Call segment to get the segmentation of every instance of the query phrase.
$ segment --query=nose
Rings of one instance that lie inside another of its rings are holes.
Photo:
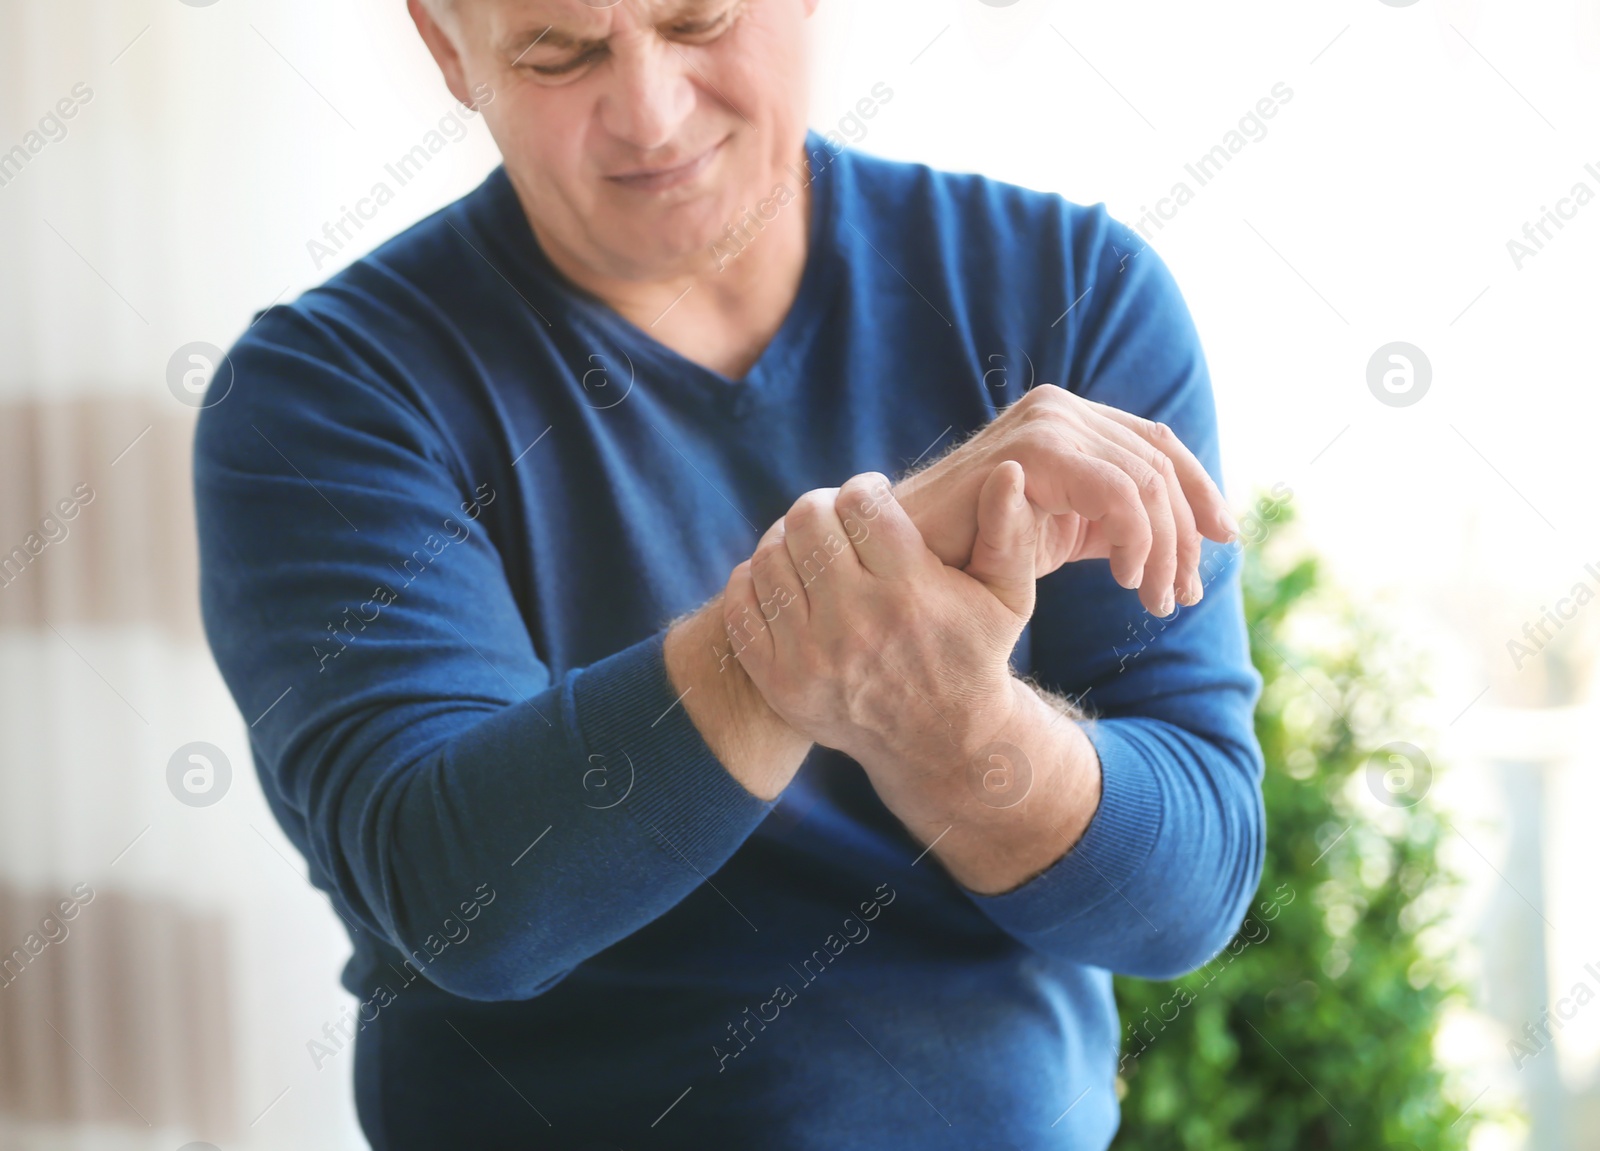
[[[682,49],[646,27],[614,40],[610,90],[601,98],[601,124],[610,134],[644,152],[670,145],[693,110],[698,96],[691,78],[692,68]]]

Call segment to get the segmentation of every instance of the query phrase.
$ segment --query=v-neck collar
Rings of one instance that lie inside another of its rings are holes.
[[[756,395],[790,376],[794,365],[810,345],[835,296],[834,288],[843,259],[839,242],[838,199],[834,184],[842,157],[829,151],[818,133],[807,132],[804,158],[795,161],[810,170],[810,225],[805,263],[796,295],[778,330],[743,377],[735,379],[701,364],[668,347],[601,300],[573,284],[552,263],[539,245],[503,166],[490,176],[509,228],[502,234],[517,237],[513,247],[533,282],[545,289],[537,294],[551,300],[570,319],[598,326],[636,361],[648,363],[669,379],[697,379],[713,397],[737,398],[736,409],[746,409]],[[808,157],[827,156],[825,164],[812,165]],[[798,183],[795,166],[785,176]]]

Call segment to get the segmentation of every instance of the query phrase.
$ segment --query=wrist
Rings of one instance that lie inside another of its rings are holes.
[[[1018,680],[1018,705],[1009,722],[940,795],[940,807],[908,827],[923,843],[937,843],[936,853],[956,880],[975,893],[993,895],[1013,890],[1050,867],[1079,842],[1098,808],[1102,789],[1099,757],[1075,713]]]
[[[662,646],[668,677],[684,708],[713,753],[740,784],[758,798],[771,802],[784,790],[808,752],[812,741],[794,730],[774,712],[733,653],[726,633],[720,596],[670,628]]]
[[[947,711],[940,731],[909,749],[884,736],[864,731],[857,746],[839,748],[862,764],[880,797],[913,830],[931,828],[934,834],[950,825],[1001,815],[1034,786],[1033,753],[1021,750],[1039,742],[1035,733],[1049,720],[1047,704],[1026,684],[1007,672],[991,689],[975,694],[960,712]]]
[[[972,469],[965,467],[957,453],[901,480],[892,492],[923,537],[925,545],[947,566],[964,569],[970,561],[976,533],[976,501],[981,482],[972,484]]]
[[[939,797],[946,823],[981,821],[1007,817],[1052,780],[1052,757],[1041,753],[1046,744],[1045,735],[1060,717],[1030,686],[1013,675],[1007,675],[1003,696],[970,726],[952,770],[946,773]]]

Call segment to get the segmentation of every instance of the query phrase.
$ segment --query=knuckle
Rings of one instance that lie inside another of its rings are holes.
[[[784,518],[785,529],[792,532],[814,528],[822,522],[833,506],[833,493],[825,491],[818,490],[805,493],[796,500]]]
[[[1155,447],[1165,452],[1177,445],[1178,441],[1176,436],[1168,425],[1163,422],[1144,419],[1141,423],[1140,428],[1145,438]]]
[[[1016,406],[1020,417],[1024,425],[1052,424],[1064,418],[1064,404],[1048,395],[1040,395],[1048,388],[1054,389],[1054,385],[1040,385],[1031,390]],[[1041,397],[1036,400],[1029,399],[1036,396]]]
[[[759,544],[748,561],[752,571],[769,568],[779,552],[783,547],[781,540],[769,540]]]
[[[1140,490],[1133,477],[1125,471],[1107,465],[1103,470],[1114,493],[1125,504],[1133,508],[1142,508],[1140,497]]]
[[[787,551],[781,543],[774,544],[768,543],[758,548],[750,560],[751,574],[765,584],[774,584],[779,583],[787,565]]]
[[[1077,440],[1063,421],[1053,419],[1046,422],[1034,422],[1024,432],[1026,442],[1037,452],[1050,458],[1061,459],[1077,455],[1081,452]]]
[[[1039,385],[1025,392],[1008,408],[1008,412],[1016,413],[1020,418],[1041,405],[1045,400],[1047,385]]]
[[[1158,500],[1166,495],[1167,487],[1165,478],[1159,470],[1148,465],[1142,465],[1136,469],[1132,478],[1140,498],[1146,502]]]
[[[839,489],[833,506],[837,512],[854,511],[861,506],[864,501],[869,501],[886,488],[888,483],[887,479],[883,474],[876,472],[866,472],[851,477]]]

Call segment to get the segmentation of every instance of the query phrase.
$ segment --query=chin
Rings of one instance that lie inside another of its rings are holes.
[[[695,205],[683,204],[648,225],[635,216],[621,221],[608,234],[623,237],[623,243],[612,246],[616,256],[637,276],[661,275],[702,270],[701,265],[712,256],[712,247],[734,217],[732,213],[723,214],[721,196],[714,201]]]
[[[711,258],[712,235],[638,236],[638,243],[622,254],[636,278],[647,279],[703,272],[706,261]]]

